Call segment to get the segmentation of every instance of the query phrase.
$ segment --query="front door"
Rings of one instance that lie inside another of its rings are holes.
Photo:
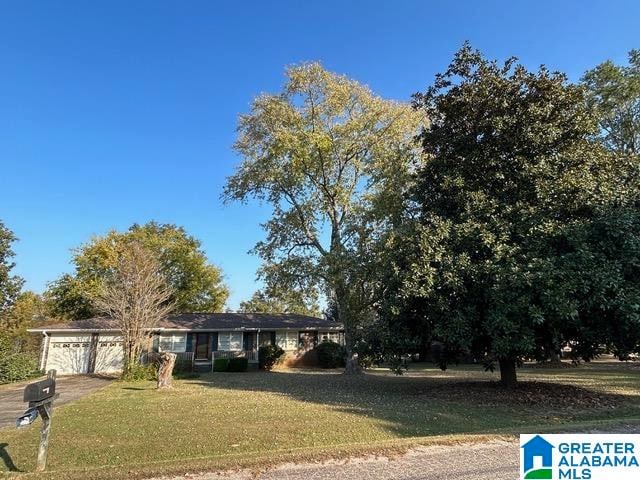
[[[195,360],[207,360],[209,357],[209,351],[210,347],[209,334],[207,333],[196,333]]]
[[[252,332],[244,332],[243,339],[243,350],[246,351],[252,351],[256,349],[256,334]]]

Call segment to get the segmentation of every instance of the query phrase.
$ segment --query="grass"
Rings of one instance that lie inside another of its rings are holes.
[[[516,390],[504,390],[496,384],[497,376],[473,367],[455,368],[443,373],[433,368],[415,368],[400,378],[380,370],[354,379],[332,372],[292,370],[271,372],[221,373],[176,381],[174,390],[157,392],[151,382],[116,382],[78,401],[58,408],[54,417],[48,467],[50,478],[126,478],[241,466],[260,468],[273,462],[296,459],[308,459],[403,448],[415,444],[468,440],[481,436],[549,431],[640,420],[640,368],[633,364],[595,363],[574,368],[550,369],[526,368],[519,371],[521,384]],[[0,469],[32,472],[34,467],[40,421],[25,430],[4,429],[0,431]]]

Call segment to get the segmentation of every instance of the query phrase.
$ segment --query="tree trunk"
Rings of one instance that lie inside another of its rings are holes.
[[[549,353],[549,357],[550,363],[555,365],[559,365],[562,363],[560,354],[557,350],[553,349],[551,349]]]
[[[125,376],[130,373],[133,367],[140,364],[141,352],[141,346],[134,341],[124,342],[125,350],[125,360],[123,370],[123,375]]]
[[[126,342],[126,360],[125,364],[124,373],[129,373],[133,367],[140,364],[140,349],[135,340],[130,340]]]
[[[173,371],[176,361],[177,355],[173,353],[165,353],[160,354],[160,361],[158,369],[157,378],[158,376],[157,385],[157,389],[171,388],[172,376]]]
[[[501,382],[504,386],[509,387],[514,387],[517,383],[516,364],[516,360],[513,358],[500,358],[499,363]]]
[[[349,375],[356,375],[362,373],[362,370],[359,364],[357,354],[353,352],[353,337],[345,331],[345,342],[346,358],[345,369],[344,374]]]
[[[362,373],[362,370],[359,364],[358,360],[357,355],[352,352],[347,355],[344,374],[349,375],[354,375]]]
[[[335,289],[335,300],[337,308],[338,320],[343,324],[345,332],[345,349],[346,357],[344,374],[349,375],[355,375],[363,372],[359,364],[357,354],[353,351],[354,343],[354,337],[353,333],[355,329],[354,324],[353,312],[350,307],[350,303],[348,299],[348,290],[341,281]]]

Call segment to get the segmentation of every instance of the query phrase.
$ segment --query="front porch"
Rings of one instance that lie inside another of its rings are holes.
[[[273,335],[269,332],[254,332],[231,331],[227,332],[209,332],[187,333],[186,338],[186,343],[182,352],[173,350],[177,357],[176,364],[180,369],[204,372],[213,370],[213,360],[221,358],[246,358],[250,364],[258,364],[258,346],[272,342]]]
[[[249,364],[258,364],[258,350],[222,351],[211,351],[211,358],[196,358],[195,352],[177,352],[176,365],[185,370],[190,370],[200,372],[207,372],[212,371],[214,360],[220,358],[247,358]]]
[[[181,370],[188,371],[208,372],[213,370],[213,364],[216,359],[246,358],[250,366],[257,366],[259,361],[258,352],[260,347],[270,345],[276,345],[282,348],[285,352],[299,354],[311,351],[319,342],[334,341],[343,344],[343,338],[341,332],[292,329],[288,328],[276,330],[243,330],[237,329],[231,330],[183,332],[163,332],[156,334],[154,339],[153,350],[157,352],[171,352],[177,355],[176,367]]]
[[[257,352],[258,346],[271,341],[271,333],[254,332],[229,331],[227,332],[214,332],[192,333],[187,336],[187,351],[193,351],[194,355],[194,362],[201,361],[207,361],[211,362],[216,358],[222,358],[245,357],[252,361],[257,361]]]

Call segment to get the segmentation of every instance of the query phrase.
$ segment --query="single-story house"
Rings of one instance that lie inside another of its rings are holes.
[[[177,354],[179,362],[189,362],[195,367],[210,369],[214,358],[246,357],[252,363],[258,362],[258,346],[271,344],[278,345],[287,352],[298,352],[310,350],[320,342],[331,341],[344,344],[344,332],[342,324],[308,316],[291,314],[188,313],[169,316],[149,332],[149,349],[158,352],[172,352]],[[56,369],[59,374],[112,373],[122,369],[123,357],[122,338],[116,322],[111,318],[99,317],[56,325],[44,326],[28,330],[43,334],[40,363],[40,368],[45,370]]]

